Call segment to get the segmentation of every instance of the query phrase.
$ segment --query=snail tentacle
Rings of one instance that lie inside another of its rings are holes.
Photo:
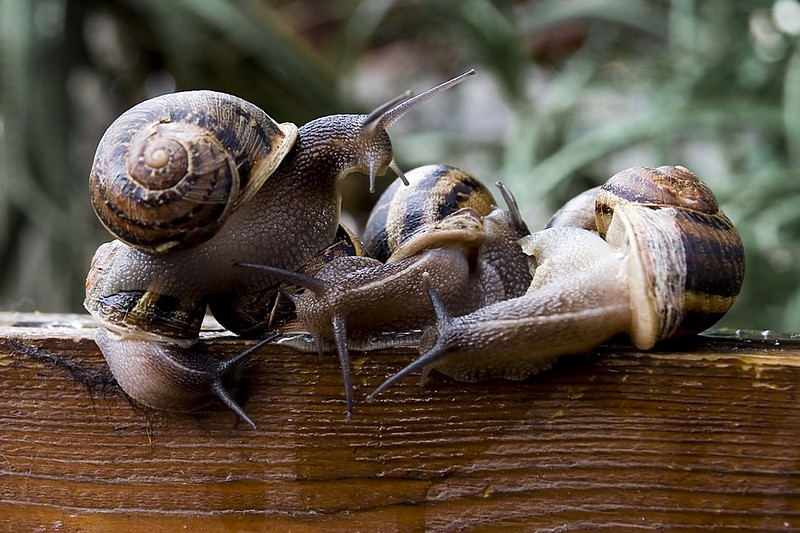
[[[500,191],[506,204],[511,221],[513,226],[520,234],[522,236],[529,233],[529,230],[526,222],[525,222],[516,199],[510,189],[501,181],[494,182],[495,184]]]
[[[333,333],[345,389],[346,409],[348,418],[352,417],[353,409],[353,396],[349,354],[347,343],[347,331],[345,319],[341,314],[334,313],[330,318],[330,327]],[[334,286],[329,282],[302,273],[259,264],[233,262],[235,266],[257,269],[283,279],[304,288],[312,293],[317,297],[323,297],[325,293],[334,290]],[[319,355],[323,354],[321,334],[311,331]],[[289,297],[293,299],[299,298],[290,294]]]
[[[345,318],[340,314],[334,314],[331,318],[331,323],[339,361],[344,384],[346,404],[346,413],[348,418],[352,418],[353,412],[353,388],[352,384],[349,353],[347,339],[347,330]]]
[[[423,384],[427,375],[426,369],[431,365],[446,355],[447,349],[445,340],[452,319],[443,300],[430,281],[430,276],[426,274],[424,278],[426,285],[426,290],[436,316],[435,321],[435,329],[437,333],[435,344],[421,356],[387,379],[365,398],[367,402],[372,402],[377,395],[407,376],[419,370],[423,372],[419,384]]]

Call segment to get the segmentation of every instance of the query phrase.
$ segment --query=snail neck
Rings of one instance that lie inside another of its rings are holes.
[[[279,172],[288,174],[301,179],[311,177],[317,186],[327,181],[332,185],[351,173],[358,172],[372,176],[384,174],[392,161],[392,147],[387,131],[381,128],[366,128],[362,125],[367,115],[340,114],[323,117],[311,121],[301,127],[295,145],[279,168]]]

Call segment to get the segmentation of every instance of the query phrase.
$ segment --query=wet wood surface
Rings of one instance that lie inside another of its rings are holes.
[[[335,359],[270,345],[247,368],[239,398],[260,429],[254,431],[216,402],[193,414],[160,413],[133,406],[108,379],[103,358],[91,339],[93,324],[83,317],[0,314],[0,531],[317,531],[588,530],[737,528],[764,531],[800,530],[800,342],[787,337],[759,336],[720,338],[698,337],[642,354],[622,345],[609,346],[584,356],[564,358],[553,370],[523,382],[456,383],[434,373],[425,387],[408,378],[370,404],[362,399],[388,375],[402,367],[415,354],[399,350],[354,355],[355,417],[345,418],[341,379]],[[203,341],[212,354],[227,358],[253,342],[209,333]]]

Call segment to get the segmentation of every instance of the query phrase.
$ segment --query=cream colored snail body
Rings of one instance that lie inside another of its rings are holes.
[[[729,219],[720,211],[712,191],[684,167],[636,168],[617,173],[596,192],[596,225],[598,232],[576,227],[555,225],[522,239],[523,247],[536,264],[532,282],[526,295],[491,305],[460,317],[452,317],[432,286],[429,291],[438,315],[437,326],[426,331],[421,348],[424,355],[381,385],[370,398],[410,373],[432,367],[458,380],[471,381],[494,377],[520,380],[549,367],[559,355],[585,352],[620,333],[626,334],[639,349],[651,349],[657,341],[673,336],[699,333],[714,324],[731,307],[741,288],[744,271],[744,257],[741,239]]]
[[[497,301],[522,295],[530,282],[527,258],[517,241],[529,232],[511,195],[501,187],[510,211],[500,210],[487,188],[470,175],[458,169],[444,165],[430,165],[407,172],[408,187],[397,181],[384,193],[374,209],[365,234],[365,246],[371,257],[342,257],[326,264],[313,276],[257,265],[246,265],[291,280],[307,290],[294,298],[299,322],[319,343],[324,339],[333,339],[343,368],[349,368],[348,341],[372,338],[374,333],[408,331],[425,327],[436,320],[426,290],[426,284],[433,285],[454,315],[461,315]],[[352,408],[352,388],[349,375],[344,372],[348,413]]]
[[[397,170],[387,129],[409,110],[475,73],[471,71],[416,96],[406,94],[365,115],[334,115],[316,119],[298,129],[290,124],[277,124],[259,108],[231,95],[202,91],[179,93],[154,98],[132,108],[113,123],[99,144],[90,178],[95,212],[118,240],[99,247],[87,279],[85,307],[102,323],[96,339],[120,386],[133,398],[152,407],[177,410],[196,407],[199,398],[214,392],[247,422],[254,425],[219,382],[232,365],[210,361],[192,348],[209,300],[222,318],[229,315],[228,302],[278,283],[279,278],[235,268],[231,260],[266,264],[294,271],[331,243],[338,228],[340,203],[339,180],[351,172],[360,171],[370,176],[370,185],[390,167]]]

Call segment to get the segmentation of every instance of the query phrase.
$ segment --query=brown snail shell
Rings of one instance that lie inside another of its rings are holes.
[[[744,276],[744,252],[741,239],[733,224],[721,210],[711,189],[683,166],[663,166],[658,168],[636,167],[617,173],[601,187],[596,202],[597,225],[600,235],[615,248],[628,251],[630,290],[634,312],[630,335],[635,345],[644,349],[667,337],[699,333],[715,324],[733,304],[741,289]]]
[[[295,141],[298,128],[290,123],[278,124],[255,105],[231,95],[209,91],[188,91],[159,96],[138,104],[123,114],[110,126],[99,143],[90,175],[91,199],[97,216],[110,232],[124,242],[145,251],[157,253],[193,246],[211,237],[233,211],[257,192],[284,157]]]
[[[206,300],[180,297],[159,290],[155,287],[134,286],[119,290],[113,289],[115,278],[109,276],[109,272],[114,270],[116,262],[124,258],[129,249],[119,239],[101,245],[95,253],[86,281],[84,307],[102,323],[114,328],[123,328],[135,331],[145,331],[159,337],[176,340],[187,340],[196,339],[206,311]]]
[[[424,247],[424,242],[412,248],[407,243],[426,232],[428,228],[463,208],[470,208],[483,217],[494,209],[495,201],[490,191],[479,181],[464,171],[448,165],[427,165],[414,169],[406,174],[409,184],[405,185],[397,180],[382,194],[372,211],[363,236],[364,245],[370,256],[385,262],[403,248],[402,256],[407,256]]]

